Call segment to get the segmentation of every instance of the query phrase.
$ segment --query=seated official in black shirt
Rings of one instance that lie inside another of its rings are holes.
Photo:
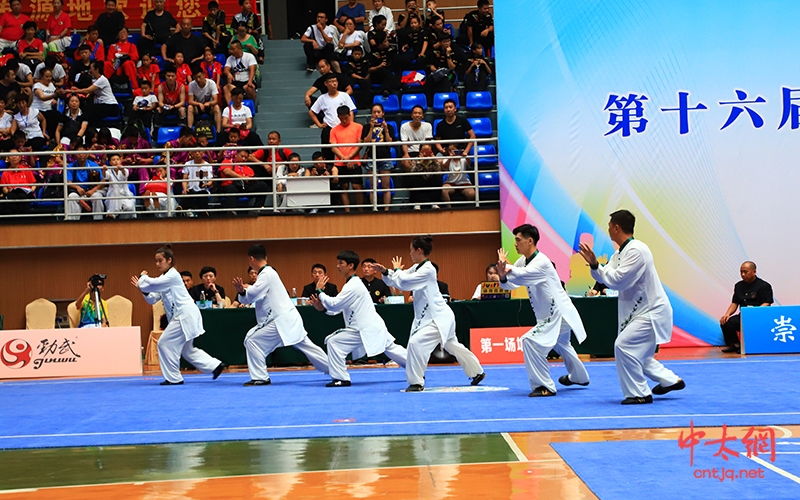
[[[372,299],[373,303],[384,303],[384,297],[391,295],[389,287],[385,284],[381,278],[376,276],[369,264],[377,262],[371,258],[367,258],[362,261],[362,281],[369,292]]]
[[[774,302],[772,288],[770,284],[756,276],[756,263],[748,261],[741,264],[740,273],[742,280],[735,285],[731,304],[725,313],[720,319],[720,323],[726,347],[721,350],[726,353],[741,352],[740,341],[737,334],[741,329],[741,320],[739,314],[734,314],[740,307],[769,306]]]
[[[225,291],[223,287],[216,284],[216,269],[210,266],[204,266],[200,272],[201,284],[192,287],[189,291],[190,295],[195,301],[206,300],[211,301],[215,307],[224,307]]]
[[[312,266],[311,274],[312,272],[312,283],[305,285],[302,292],[302,297],[310,297],[316,293],[316,282],[321,277],[327,275],[327,269],[323,264],[317,263]],[[325,294],[332,297],[338,295],[338,289],[335,284],[328,282],[324,289]]]
[[[448,98],[444,103],[444,108],[445,118],[437,124],[434,134],[435,140],[453,140],[474,139],[475,134],[470,123],[466,118],[456,115],[457,108],[454,100]],[[437,143],[434,145],[440,154],[447,155],[447,144]],[[474,143],[468,142],[461,154],[468,157]]]

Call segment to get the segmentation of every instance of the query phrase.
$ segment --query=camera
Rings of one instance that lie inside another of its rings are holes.
[[[376,125],[382,125],[384,122],[385,121],[381,118],[377,118],[375,121]]]
[[[99,286],[104,285],[104,283],[107,277],[105,274],[94,274],[89,278],[89,282],[91,283],[92,288],[96,288]]]

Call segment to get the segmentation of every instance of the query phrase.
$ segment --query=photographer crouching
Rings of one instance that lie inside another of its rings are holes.
[[[100,274],[95,274],[88,279],[86,287],[75,303],[76,308],[80,311],[80,318],[78,328],[110,327],[107,316],[108,309],[106,301],[101,298],[105,283],[106,275]]]

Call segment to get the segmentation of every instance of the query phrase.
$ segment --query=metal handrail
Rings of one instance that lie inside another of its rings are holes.
[[[377,148],[396,146],[402,144],[410,145],[460,143],[474,143],[469,157],[473,167],[461,173],[472,174],[471,184],[457,187],[459,189],[472,187],[475,191],[475,200],[430,201],[402,203],[393,202],[389,207],[402,207],[411,205],[432,206],[446,203],[451,206],[481,206],[480,189],[496,189],[499,185],[478,183],[478,173],[497,173],[497,169],[479,168],[479,158],[497,158],[496,155],[477,155],[477,145],[483,143],[496,143],[496,138],[478,138],[445,141],[399,141],[375,143],[351,143],[334,145],[344,147],[360,147],[365,154],[363,158],[350,163],[359,163],[365,168],[372,167],[372,172],[336,175],[340,179],[372,179],[368,188],[361,182],[362,189],[348,189],[346,194],[370,195],[370,203],[350,204],[347,209],[370,209],[377,212],[382,206],[377,197],[387,189],[377,188],[379,178],[385,175],[395,179],[420,177],[431,173],[393,170],[382,175],[377,171],[377,163],[382,161],[401,162],[415,161],[413,158],[395,158],[377,159]],[[210,195],[217,198],[231,196],[238,198],[247,197],[272,196],[271,210],[264,207],[235,208],[212,206],[199,210],[207,213],[222,212],[231,210],[252,212],[259,214],[284,211],[284,207],[278,206],[278,197],[294,194],[276,190],[282,178],[277,177],[278,165],[309,165],[311,161],[278,161],[276,151],[280,149],[290,149],[294,151],[318,150],[332,146],[320,144],[254,146],[230,148],[223,147],[203,148],[208,152],[219,152],[235,150],[266,150],[270,152],[271,162],[230,162],[236,165],[259,165],[271,168],[271,175],[264,177],[251,177],[249,181],[272,181],[272,188],[265,191],[232,194],[214,193]],[[130,170],[164,167],[166,171],[165,180],[167,184],[166,208],[159,208],[153,200],[153,207],[146,212],[169,217],[178,213],[172,206],[179,206],[182,200],[210,196],[203,193],[191,193],[173,194],[173,184],[196,182],[172,177],[172,169],[184,166],[171,161],[176,152],[192,151],[198,148],[150,148],[144,149],[87,150],[85,154],[103,156],[111,151],[125,155],[130,153],[162,155],[165,163],[123,166]],[[69,200],[69,184],[66,173],[75,169],[70,167],[69,158],[75,155],[75,151],[48,152],[0,153],[0,159],[15,155],[27,157],[45,157],[60,156],[64,168],[58,167],[34,169],[46,180],[48,172],[62,174],[60,186],[64,194],[59,200],[53,199],[12,200],[0,199],[0,213],[10,203],[62,201],[61,213],[8,214],[0,215],[0,219],[40,217],[46,215],[61,217],[76,215],[66,213]],[[142,180],[130,180],[123,184],[135,186],[133,196],[98,196],[96,200],[105,202],[109,200],[134,199],[136,204],[141,201],[151,201],[148,197],[138,194],[140,185],[150,183],[152,179]],[[32,186],[34,194],[44,186],[57,185],[52,182],[41,181],[34,183],[6,184],[6,187]],[[426,186],[395,188],[410,192],[440,191],[444,189],[441,184],[437,187]],[[302,194],[341,194],[342,190],[305,190]],[[337,205],[308,205],[305,209],[329,209]],[[207,162],[211,167],[218,169],[228,162]],[[108,187],[113,182],[101,179],[95,186]],[[92,212],[92,216],[114,215],[106,209],[101,212]],[[214,184],[227,180],[226,177],[216,176],[211,179]],[[344,163],[336,159],[316,161],[327,164]],[[136,205],[133,211],[120,214],[133,217],[139,212]],[[443,170],[433,175],[445,177],[450,171]],[[435,160],[440,161],[457,157],[435,156]]]

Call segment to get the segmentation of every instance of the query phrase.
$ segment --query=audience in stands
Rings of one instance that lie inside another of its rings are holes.
[[[207,47],[211,49],[213,53],[226,53],[231,37],[230,33],[227,28],[226,13],[220,7],[217,1],[212,0],[207,4],[208,14],[204,17],[202,27],[202,34]]]
[[[136,65],[139,60],[139,54],[136,46],[128,41],[129,32],[125,26],[119,30],[116,42],[108,47],[106,65],[107,65],[106,72],[111,73],[109,76],[125,76],[133,89],[139,89]]]
[[[46,121],[40,110],[29,107],[28,102],[28,96],[19,93],[15,99],[16,102],[17,112],[14,116],[14,120],[18,131],[24,132],[25,141],[25,145],[36,151],[44,151],[49,138],[46,134]]]
[[[446,99],[443,105],[445,117],[436,127],[434,137],[437,141],[442,140],[452,140],[475,139],[475,134],[469,121],[465,118],[456,114],[457,108],[454,99]],[[461,153],[464,156],[468,156],[473,146],[473,142],[467,142]],[[436,143],[437,153],[446,154],[447,149],[446,144]]]
[[[389,210],[391,202],[391,178],[389,174],[393,168],[392,157],[389,146],[383,145],[375,147],[374,156],[372,150],[373,148],[367,145],[365,156],[373,160],[367,162],[367,176],[371,169],[377,169],[380,191],[385,211]],[[397,140],[392,127],[384,120],[384,108],[382,104],[374,103],[371,109],[371,116],[368,127],[363,127],[361,141],[368,144],[374,143],[384,144],[393,142]]]
[[[79,94],[92,94],[94,99],[88,114],[91,126],[101,127],[104,118],[116,116],[119,114],[119,105],[113,93],[109,80],[103,75],[105,63],[101,60],[93,60],[90,66],[90,75],[94,81],[89,87],[81,89],[73,86],[70,91]]]
[[[227,59],[225,65],[224,70],[228,83],[224,89],[226,103],[231,101],[232,96],[231,92],[235,88],[243,90],[246,94],[248,99],[257,100],[255,90],[256,90],[255,77],[257,62],[255,57],[250,53],[244,52],[242,44],[237,40],[232,40],[230,48],[230,55]]]
[[[449,143],[447,146],[447,153],[448,157],[442,163],[443,169],[447,174],[444,181],[442,193],[442,200],[449,205],[452,195],[458,193],[468,200],[475,200],[475,190],[467,172],[469,169],[470,163],[468,159],[461,155],[460,145],[456,143]]]
[[[306,91],[304,102],[309,109],[313,105],[312,98],[317,91],[322,95],[329,93],[325,83],[328,74],[332,74],[337,77],[338,83],[337,89],[352,96],[353,90],[350,79],[344,75],[333,71],[328,59],[320,59],[317,63],[318,70],[321,76],[315,80],[314,84]]]
[[[77,94],[73,94],[68,97],[66,109],[58,118],[58,123],[55,132],[56,141],[59,145],[63,138],[67,138],[71,141],[76,139],[82,142],[87,133],[88,125],[88,119],[80,107],[81,101]]]
[[[31,21],[29,17],[21,12],[21,0],[10,0],[9,4],[10,10],[3,13],[0,17],[0,51],[15,47],[16,43],[23,37],[25,33],[23,27],[26,22]]]
[[[46,25],[46,37],[48,52],[64,53],[71,44],[72,40],[72,23],[69,14],[63,11],[63,0],[52,0],[52,6],[53,10],[48,18]]]
[[[128,218],[135,217],[135,202],[134,195],[129,186],[128,179],[130,171],[122,164],[122,156],[116,152],[112,152],[108,154],[108,160],[109,164],[107,168],[103,168],[104,180],[108,185],[107,189],[106,210],[108,218]]]
[[[466,92],[479,91],[485,91],[488,87],[488,80],[492,73],[491,69],[483,54],[483,47],[481,43],[474,43],[472,46],[472,55],[467,61],[469,65],[465,71],[463,80]]]
[[[154,0],[153,4],[154,9],[147,12],[144,16],[140,31],[141,35],[137,45],[140,53],[147,53],[154,54],[157,48],[165,43],[173,33],[178,23],[173,14],[165,9],[166,0]]]
[[[190,211],[186,214],[190,217],[197,217],[198,214],[193,211],[203,211],[208,210],[208,200],[213,184],[213,169],[209,162],[204,159],[202,150],[198,149],[191,152],[192,159],[187,162],[182,169],[183,181],[183,192],[187,196],[181,200],[181,206],[185,209]],[[202,215],[208,215],[207,212],[202,212]]]
[[[22,162],[22,157],[18,154],[14,154],[6,158],[6,165],[0,178],[0,213],[9,214],[24,214],[29,212],[31,207],[31,201],[34,197],[34,185],[37,181],[32,170],[26,163]],[[16,149],[12,149],[11,153],[20,153]]]
[[[211,48],[207,47],[204,52],[204,58],[200,65],[201,69],[205,72],[207,78],[213,81],[219,90],[223,88],[221,78],[223,74],[223,67],[221,63],[215,59],[215,55]]]
[[[432,146],[429,144],[424,144],[420,146],[418,157],[410,161],[410,172],[416,174],[409,177],[408,184],[410,191],[410,199],[414,205],[413,210],[421,210],[424,203],[426,207],[431,204],[431,208],[438,210],[439,206],[435,204],[440,200],[441,180],[441,165],[434,155]]]
[[[161,82],[160,77],[160,69],[157,63],[150,54],[146,52],[141,54],[140,64],[137,70],[137,78],[140,80],[146,80],[150,82],[151,90],[156,89]]]
[[[319,60],[332,58],[335,46],[335,40],[338,36],[338,32],[334,26],[327,25],[327,14],[323,11],[317,12],[316,24],[309,26],[302,36],[301,40],[306,57],[307,69],[308,72],[313,72],[316,67]]]
[[[105,0],[105,12],[99,14],[94,23],[98,30],[99,36],[102,41],[104,46],[107,47],[116,42],[118,33],[125,25],[125,18],[123,13],[117,9],[117,4],[116,0]]]
[[[488,50],[494,46],[494,33],[493,18],[490,11],[490,4],[489,0],[478,0],[477,5],[477,10],[472,11],[465,16],[463,25],[466,29],[466,39],[461,42],[471,46],[475,43],[479,43]]]
[[[13,115],[6,110],[6,99],[4,96],[0,96],[0,151],[9,151],[13,146],[12,134],[13,132]]]
[[[32,71],[44,60],[44,45],[41,39],[36,37],[36,33],[38,28],[36,22],[32,21],[27,21],[23,26],[24,34],[23,38],[18,41],[16,45],[16,51],[20,57],[20,61],[26,65]]]
[[[421,106],[417,105],[412,108],[411,115],[411,121],[402,124],[400,128],[400,141],[427,141],[433,139],[433,132],[432,125],[424,120],[424,115],[425,111]],[[419,157],[420,144],[402,144],[403,158]]]
[[[398,31],[406,28],[410,27],[410,21],[411,17],[415,17],[419,20],[422,15],[418,9],[418,5],[416,0],[405,0],[405,8],[404,12],[399,15],[396,27]]]
[[[52,71],[49,69],[44,69],[41,73],[41,80],[33,85],[33,97],[30,108],[41,113],[44,118],[46,125],[46,132],[48,137],[54,136],[57,127],[60,121],[61,114],[57,110],[57,100],[64,94],[63,90],[56,88],[52,81]]]
[[[222,202],[223,207],[231,210],[237,207],[240,197],[246,197],[248,206],[258,208],[263,207],[266,200],[266,194],[267,186],[264,181],[251,179],[255,176],[253,169],[247,164],[251,158],[248,150],[238,150],[234,159],[224,159],[220,168],[220,176],[224,179],[220,184],[219,193],[223,195]]]
[[[147,211],[157,211],[156,217],[161,218],[167,217],[167,211],[175,211],[177,207],[177,203],[176,199],[167,195],[168,191],[168,182],[166,178],[166,168],[163,166],[156,166],[155,172],[149,182],[144,185],[144,206]]]
[[[161,55],[164,60],[175,64],[174,56],[177,52],[181,52],[185,60],[188,64],[193,64],[202,60],[206,45],[202,38],[198,35],[193,33],[192,28],[192,20],[188,18],[183,18],[180,22],[180,30],[170,36],[167,40],[161,47]]]
[[[156,95],[152,93],[152,84],[150,80],[144,79],[139,83],[140,95],[134,97],[131,104],[129,115],[131,120],[135,123],[141,124],[142,128],[152,128],[154,114],[159,105],[159,99]]]
[[[335,155],[336,162],[334,164],[338,168],[340,177],[341,199],[346,212],[350,211],[349,205],[348,186],[351,186],[355,193],[355,199],[356,205],[363,205],[364,199],[362,190],[361,165],[360,158],[361,146],[346,145],[360,143],[363,128],[361,124],[354,122],[352,108],[346,105],[338,106],[336,111],[339,123],[331,128],[330,135],[331,152]],[[335,81],[335,79],[329,79],[328,83]],[[363,207],[359,207],[358,211],[363,211]]]
[[[345,29],[345,22],[347,18],[351,18],[355,21],[356,29],[363,32],[365,28],[364,24],[366,20],[366,9],[364,5],[355,0],[348,0],[347,4],[340,7],[337,11],[334,21],[336,27],[340,33],[344,33]]]
[[[154,116],[154,123],[158,126],[164,125],[171,120],[179,120],[183,121],[186,117],[186,87],[177,81],[177,75],[175,66],[171,64],[166,67],[164,72],[165,80],[159,85],[157,98],[158,102],[157,110]]]
[[[68,198],[65,209],[66,213],[65,220],[79,220],[83,211],[101,213],[104,208],[102,199],[106,191],[105,187],[101,184],[102,170],[97,162],[90,159],[84,143],[78,142],[72,150],[76,151],[75,160],[67,166],[67,180]],[[103,215],[97,215],[94,219],[101,219]]]
[[[386,21],[385,31],[391,35],[396,31],[394,19],[391,9],[385,5],[383,0],[372,0],[373,8],[368,14],[368,22],[367,22],[369,30],[374,30],[375,18],[378,16],[383,16]]]
[[[207,79],[204,71],[198,66],[195,72],[193,81],[189,84],[187,94],[188,100],[187,115],[187,123],[189,127],[193,127],[195,120],[195,116],[200,117],[204,116],[213,118],[217,131],[221,130],[221,116],[219,102],[219,91],[214,81]]]
[[[259,136],[253,130],[253,117],[251,109],[243,104],[244,93],[241,89],[235,88],[232,93],[232,101],[230,105],[226,106],[222,113],[222,128],[225,132],[229,132],[231,128],[236,128],[239,130],[240,140],[246,145],[261,145],[262,142]]]
[[[332,73],[328,73],[324,78],[324,83],[328,92],[320,96],[314,103],[309,111],[309,115],[316,126],[321,129],[321,144],[328,144],[331,142],[330,137],[331,129],[339,125],[340,121],[338,113],[339,108],[345,106],[351,110],[350,115],[352,120],[353,115],[352,111],[356,109],[355,105],[349,95],[338,90],[339,81],[338,76]],[[322,151],[326,156],[327,160],[333,160],[333,153],[326,149]],[[323,115],[323,119],[318,118],[321,113]]]

